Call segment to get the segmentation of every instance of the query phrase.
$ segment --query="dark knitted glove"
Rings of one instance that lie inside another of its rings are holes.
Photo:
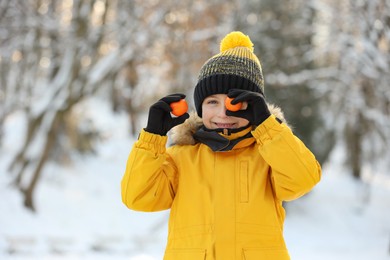
[[[149,112],[147,127],[146,126],[145,131],[156,134],[164,136],[173,127],[182,123],[189,117],[188,112],[179,117],[172,117],[170,113],[172,110],[170,106],[171,102],[176,102],[180,100],[185,98],[185,94],[173,94],[165,97],[161,99],[150,107]]]
[[[246,90],[238,89],[230,89],[227,95],[231,98],[235,98],[231,102],[232,104],[236,104],[240,102],[247,102],[248,106],[245,110],[240,110],[235,112],[226,110],[226,115],[229,116],[239,117],[247,119],[251,124],[257,126],[267,119],[271,114],[265,101],[264,96],[260,93]]]

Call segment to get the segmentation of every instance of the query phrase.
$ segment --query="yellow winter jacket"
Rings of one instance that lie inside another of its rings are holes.
[[[242,259],[251,260],[290,260],[283,238],[283,223],[286,215],[281,202],[296,199],[309,191],[320,180],[321,168],[313,155],[293,133],[285,123],[279,123],[274,114],[254,130],[250,129],[224,137],[229,140],[234,140],[251,132],[252,136],[243,139],[227,151],[214,151],[204,143],[198,142],[192,138],[194,130],[200,123],[192,116],[181,127],[177,144],[166,149],[167,137],[153,134],[142,131],[129,156],[125,173],[121,183],[123,203],[131,209],[141,211],[156,211],[170,209],[168,239],[164,260],[209,260],[213,259],[224,260]]]

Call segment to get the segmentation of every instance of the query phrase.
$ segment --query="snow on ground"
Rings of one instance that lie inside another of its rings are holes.
[[[153,213],[142,213],[129,210],[121,203],[120,192],[120,182],[125,166],[128,153],[134,141],[128,134],[128,127],[125,115],[112,115],[107,107],[95,100],[84,104],[94,108],[91,113],[97,127],[104,130],[107,139],[99,145],[96,156],[85,156],[76,158],[72,165],[65,167],[54,164],[47,165],[36,193],[37,213],[32,213],[22,207],[22,197],[10,186],[11,177],[6,170],[9,156],[20,143],[18,132],[22,131],[21,117],[17,114],[9,118],[6,124],[6,140],[0,151],[0,221],[0,259],[115,259],[148,260],[162,259],[165,245],[168,211]],[[287,216],[285,227],[286,242],[293,260],[367,260],[371,259],[382,260],[390,259],[390,176],[386,173],[372,173],[365,171],[365,183],[355,181],[346,174],[339,161],[341,151],[336,151],[331,162],[323,166],[323,179],[311,193],[298,200],[286,204]]]

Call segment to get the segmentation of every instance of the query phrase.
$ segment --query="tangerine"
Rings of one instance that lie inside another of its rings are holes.
[[[227,109],[227,110],[235,112],[238,111],[242,108],[243,103],[241,102],[240,102],[236,104],[232,104],[231,102],[234,98],[227,97],[225,100],[225,105]]]
[[[171,113],[176,116],[178,117],[181,116],[186,113],[188,109],[188,105],[185,99],[178,100],[180,101],[170,103],[170,106],[172,110]]]

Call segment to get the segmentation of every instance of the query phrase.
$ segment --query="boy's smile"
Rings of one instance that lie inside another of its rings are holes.
[[[214,123],[217,128],[237,128],[236,123],[216,123],[218,122]]]
[[[243,118],[228,116],[226,114],[225,100],[227,96],[226,94],[215,94],[205,98],[202,104],[202,117],[203,123],[207,129],[216,129],[220,128],[227,129],[234,129],[244,127],[248,125],[249,121]]]

